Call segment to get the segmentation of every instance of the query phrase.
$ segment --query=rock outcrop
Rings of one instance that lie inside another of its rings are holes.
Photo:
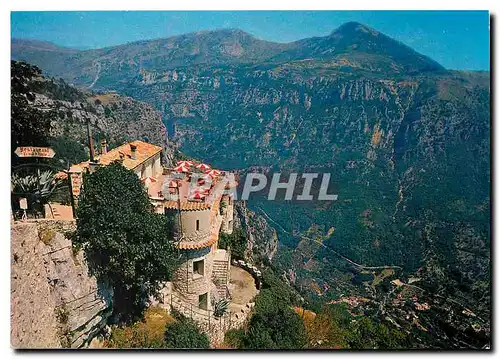
[[[259,263],[264,260],[271,261],[277,251],[278,243],[278,237],[275,229],[270,226],[265,218],[248,209],[244,201],[236,201],[234,208],[234,228],[236,229],[241,228],[247,235],[248,241],[246,253],[246,257],[254,263]]]
[[[71,241],[64,234],[75,230],[74,221],[63,221],[45,220],[34,223],[16,223],[12,225],[11,234],[12,240],[11,339],[12,346],[18,348],[51,348],[64,347],[79,348],[87,345],[105,324],[111,313],[111,305],[112,291],[99,284],[94,277],[90,276],[82,251],[73,253]]]

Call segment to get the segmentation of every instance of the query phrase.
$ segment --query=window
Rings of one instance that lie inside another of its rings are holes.
[[[206,310],[208,309],[208,296],[206,292],[205,294],[199,295],[199,303],[198,307],[201,309]]]
[[[197,277],[205,275],[204,274],[204,259],[200,259],[202,260],[193,261],[193,277]]]
[[[196,221],[196,230],[199,231],[200,224],[198,218]]]

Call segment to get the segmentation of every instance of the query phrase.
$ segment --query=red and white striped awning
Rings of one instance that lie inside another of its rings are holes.
[[[221,174],[221,171],[213,169],[213,170],[206,171],[205,174],[206,174],[212,177],[215,177]]]
[[[167,185],[170,188],[177,188],[178,186],[178,182],[176,181],[169,181]]]
[[[180,166],[182,166],[187,167],[192,166],[194,165],[192,161],[184,160],[180,160],[182,161],[177,161],[177,165]]]
[[[205,198],[205,194],[202,193],[198,191],[196,191],[191,197],[191,199],[193,199],[197,200]]]
[[[212,167],[210,165],[203,163],[201,163],[197,165],[196,164],[196,168],[201,170],[203,171],[208,170]]]
[[[187,166],[179,165],[175,167],[174,168],[173,170],[177,172],[184,173],[190,172],[189,167]]]

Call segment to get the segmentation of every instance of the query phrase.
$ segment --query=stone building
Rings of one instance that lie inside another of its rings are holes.
[[[205,174],[193,164],[189,164],[184,172],[179,173],[173,169],[163,168],[160,163],[161,147],[140,141],[130,142],[108,151],[104,140],[98,155],[93,156],[93,161],[86,161],[71,167],[69,171],[72,186],[73,200],[77,204],[84,172],[92,172],[99,166],[105,166],[117,160],[127,168],[134,171],[143,183],[156,213],[170,216],[176,226],[176,244],[182,254],[182,264],[173,277],[171,285],[171,293],[181,298],[183,302],[203,310],[211,310],[215,300],[229,297],[230,266],[231,260],[230,251],[218,248],[219,232],[232,234],[234,212],[232,190],[237,184],[233,173],[215,170],[211,175]]]
[[[135,141],[124,144],[114,149],[108,151],[106,143],[104,139],[101,143],[101,147],[98,155],[94,156],[93,161],[89,160],[72,166],[68,171],[71,182],[73,199],[76,205],[82,184],[82,177],[84,172],[93,172],[98,166],[105,166],[115,161],[121,161],[124,167],[134,171],[143,183],[147,184],[153,181],[162,174],[163,169],[161,165],[160,159],[162,147],[141,141]],[[62,172],[61,175],[66,175]]]
[[[185,302],[203,310],[212,310],[215,300],[228,297],[228,289],[231,257],[229,251],[218,248],[219,232],[223,232],[228,234],[232,233],[233,205],[231,190],[236,184],[234,174],[227,172],[222,172],[214,178],[211,184],[199,187],[191,183],[191,174],[187,174],[182,178],[175,178],[175,173],[167,173],[149,188],[150,199],[153,196],[158,213],[162,208],[166,216],[170,216],[176,225],[176,240],[182,256],[182,263],[173,277],[171,289],[174,294],[182,298]],[[192,192],[200,192],[203,188],[205,195],[199,199],[192,198]]]

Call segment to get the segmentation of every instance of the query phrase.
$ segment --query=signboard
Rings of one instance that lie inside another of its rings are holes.
[[[26,147],[20,147],[16,148],[15,153],[18,157],[34,157],[49,158],[53,158],[55,154],[55,152],[52,148],[46,147],[38,147],[28,146]]]
[[[20,198],[19,201],[20,209],[26,210],[27,209],[28,209],[27,203],[27,199],[25,198]]]

